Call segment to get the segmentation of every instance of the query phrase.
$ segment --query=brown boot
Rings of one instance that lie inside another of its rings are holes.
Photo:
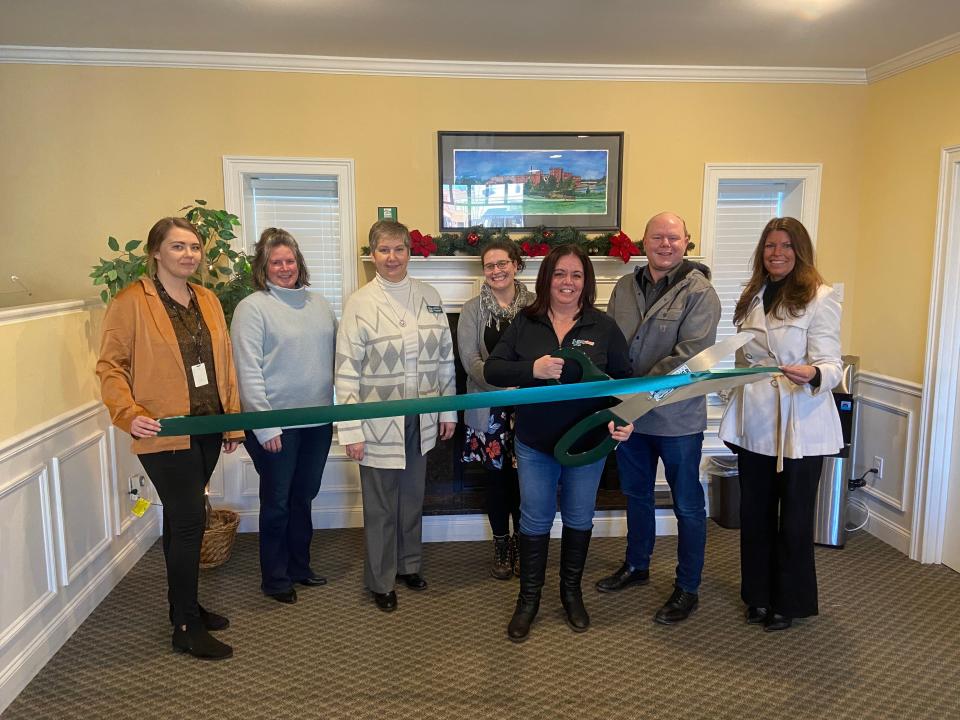
[[[497,579],[504,580],[511,578],[513,574],[513,570],[510,555],[510,539],[509,535],[497,536],[495,535],[493,539],[494,547],[494,553],[493,564],[490,570],[492,576]]]

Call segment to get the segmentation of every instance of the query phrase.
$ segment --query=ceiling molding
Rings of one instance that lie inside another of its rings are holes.
[[[954,53],[960,52],[960,33],[956,33],[866,69],[866,77],[868,83],[876,82],[928,63]]]
[[[664,82],[797,83],[843,84],[866,85],[867,77],[864,69],[726,66],[643,65],[452,61],[340,57],[195,51],[142,50],[23,46],[0,46],[0,63],[183,68],[366,75],[511,79]]]

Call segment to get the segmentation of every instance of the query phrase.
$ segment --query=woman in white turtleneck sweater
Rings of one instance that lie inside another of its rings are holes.
[[[333,361],[337,322],[329,303],[318,293],[308,292],[309,274],[295,239],[283,229],[267,228],[259,238],[252,263],[253,282],[260,289],[239,303],[232,319],[231,334],[243,411],[258,411],[333,404]],[[263,593],[288,605],[297,601],[295,582],[305,586],[323,585],[327,581],[310,567],[310,545],[313,533],[311,507],[320,485],[332,438],[332,426],[328,425],[260,429],[246,432],[245,446],[260,476],[259,538]]]
[[[429,285],[407,276],[411,240],[406,226],[393,221],[379,221],[370,229],[369,244],[377,274],[373,280],[350,296],[345,305],[337,338],[336,389],[338,404],[452,395],[456,393],[452,338],[438,292]],[[456,423],[456,412],[337,422],[338,439],[349,457],[359,462],[364,516],[365,548],[365,582],[378,608],[386,612],[396,609],[395,579],[399,578],[410,590],[425,590],[426,583],[421,576],[421,526],[427,452],[440,440],[452,438]]]

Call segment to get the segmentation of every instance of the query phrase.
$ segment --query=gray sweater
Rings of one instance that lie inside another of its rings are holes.
[[[255,411],[333,404],[334,355],[337,321],[329,304],[323,296],[306,288],[286,289],[269,285],[269,290],[255,292],[240,302],[235,310],[231,326],[231,338],[243,411]],[[253,431],[261,444],[281,434],[281,428],[266,428]]]
[[[460,359],[467,376],[466,389],[468,393],[490,391],[502,389],[486,382],[484,378],[484,363],[489,355],[484,339],[485,327],[481,311],[480,296],[475,296],[464,304],[460,314],[457,330],[457,341]],[[465,424],[477,431],[487,432],[490,407],[464,411]],[[533,302],[534,297],[531,292],[529,302]]]
[[[706,266],[685,259],[675,278],[664,294],[648,309],[638,279],[645,268],[638,268],[632,273],[621,278],[615,286],[608,305],[608,314],[613,317],[629,343],[631,363],[635,377],[668,374],[690,358],[714,344],[721,311],[719,298],[709,279],[710,271]],[[699,397],[669,405],[649,412],[634,423],[636,432],[657,436],[678,436],[702,432],[706,427],[706,398]]]

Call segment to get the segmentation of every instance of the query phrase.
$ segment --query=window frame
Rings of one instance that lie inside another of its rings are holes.
[[[359,287],[359,247],[357,243],[355,202],[356,192],[354,160],[349,158],[305,158],[238,156],[223,156],[223,173],[225,209],[240,218],[244,218],[244,176],[254,174],[325,175],[337,177],[340,206],[340,249],[342,260],[342,302],[346,300]],[[243,231],[231,243],[232,249],[247,251]]]
[[[784,181],[790,183],[798,183],[801,194],[799,220],[805,225],[815,249],[817,242],[822,169],[821,163],[706,163],[704,173],[700,252],[708,266],[712,266],[714,262],[716,243],[715,237],[717,206],[720,182],[728,180],[749,181]]]

